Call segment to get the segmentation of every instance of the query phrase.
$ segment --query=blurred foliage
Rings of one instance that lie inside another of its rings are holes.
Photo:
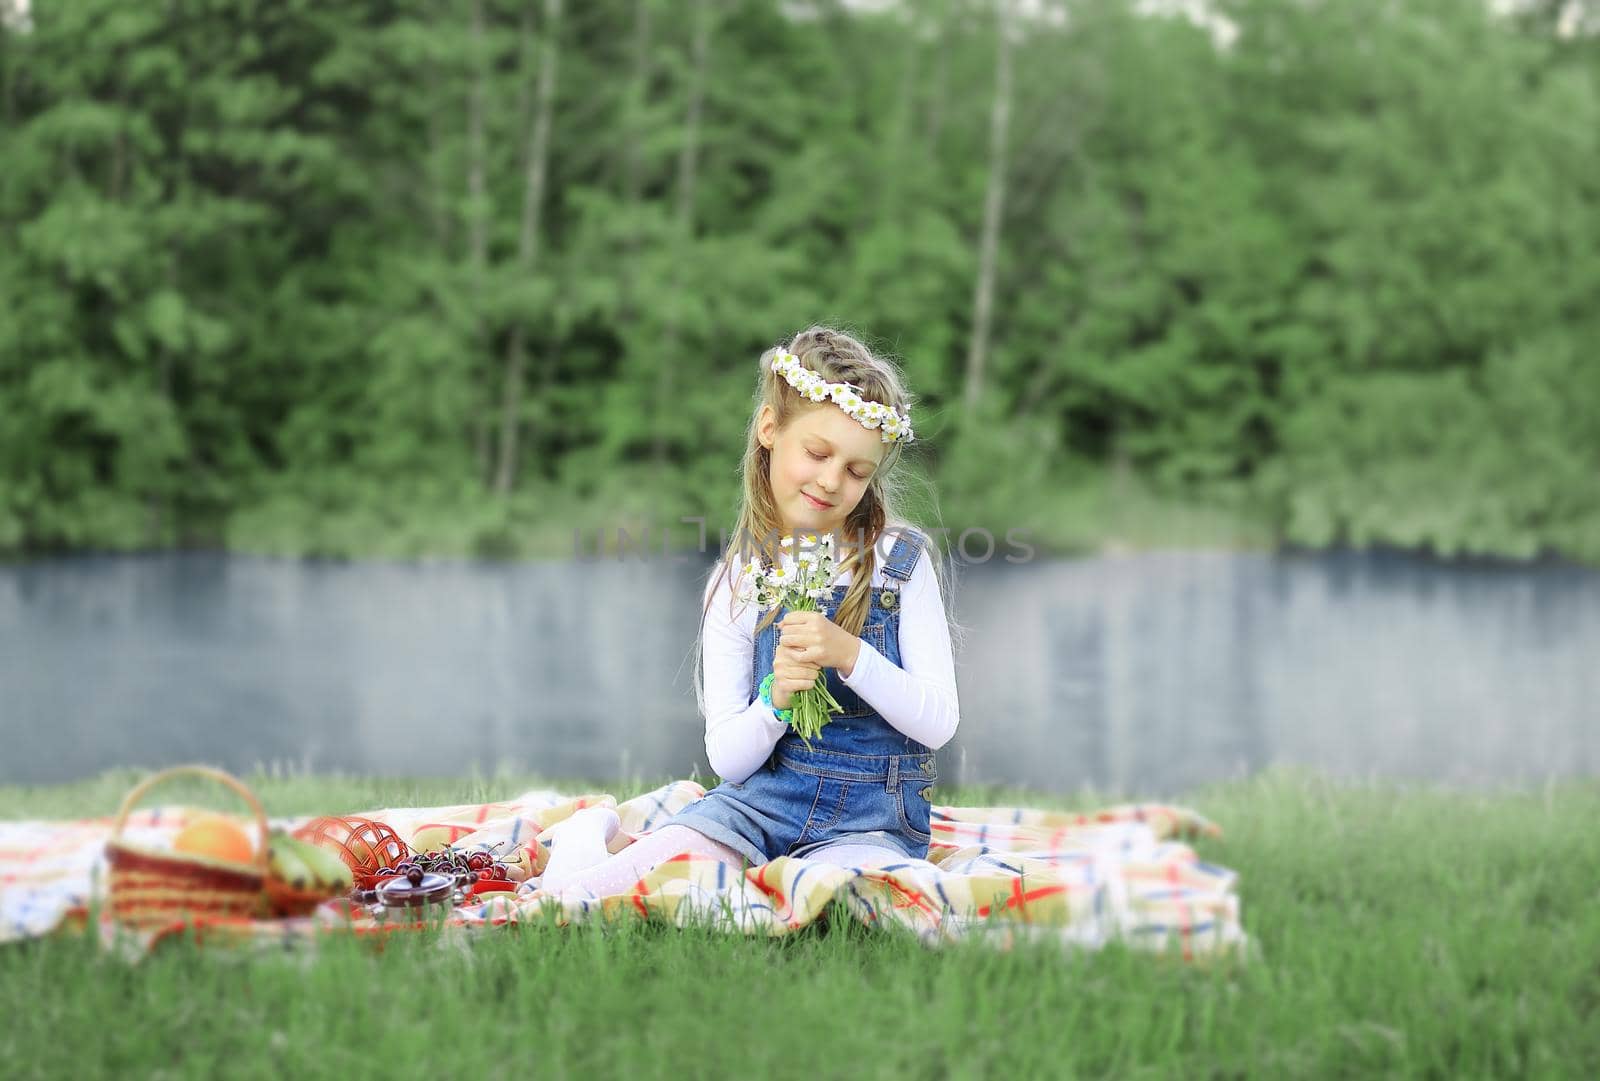
[[[1044,548],[1069,549],[1114,534],[1167,537],[1414,546],[1439,552],[1600,557],[1600,211],[1600,35],[1557,33],[1561,4],[1531,4],[1519,18],[1492,17],[1479,0],[1215,0],[1238,33],[1225,45],[1185,18],[1134,14],[1128,0],[1046,1],[1016,41],[1007,154],[990,155],[997,24],[993,2],[932,0],[865,12],[838,3],[767,0],[383,0],[205,0],[179,5],[39,0],[29,23],[0,26],[0,551],[193,546],[332,555],[569,553],[574,532],[637,517],[730,519],[759,351],[813,320],[845,324],[902,360],[918,399],[919,463],[946,526],[1031,527]],[[976,407],[964,409],[984,192],[995,169],[1006,179],[991,343]],[[544,86],[551,96],[544,153],[534,135]]]

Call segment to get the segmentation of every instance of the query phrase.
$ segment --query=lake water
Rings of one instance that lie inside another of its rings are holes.
[[[320,770],[437,775],[525,768],[553,777],[709,777],[688,668],[706,565],[608,558],[558,563],[359,564],[182,553],[64,558],[0,566],[0,782],[69,781],[115,766],[206,760],[240,771],[264,762]],[[1170,552],[1019,563],[959,564],[954,607],[968,637],[957,659],[962,719],[956,739],[938,752],[944,781],[1009,783],[1065,793],[1089,784],[1104,792],[1160,797],[1285,761],[1344,775],[1431,779],[1471,786],[1600,773],[1600,572],[1559,565],[1444,564],[1391,553],[1262,554]]]

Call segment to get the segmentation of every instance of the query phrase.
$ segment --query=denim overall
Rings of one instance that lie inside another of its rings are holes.
[[[779,739],[767,764],[741,783],[724,781],[670,819],[736,849],[757,865],[785,855],[801,857],[832,843],[870,843],[899,849],[912,858],[926,858],[930,839],[930,806],[925,791],[937,777],[936,757],[928,747],[895,729],[868,703],[848,688],[833,668],[823,669],[829,691],[844,710],[833,714],[809,749],[792,728]],[[899,667],[900,589],[911,575],[926,540],[920,533],[908,532],[898,537],[883,568],[888,585],[874,588],[862,639]],[[784,609],[756,638],[752,662],[750,702],[755,702],[758,683],[772,670]],[[831,620],[849,587],[840,584],[817,603]]]

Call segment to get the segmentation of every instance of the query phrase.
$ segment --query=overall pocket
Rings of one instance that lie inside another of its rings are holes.
[[[923,842],[931,841],[931,808],[925,792],[932,783],[933,778],[911,777],[902,780],[898,789],[896,802],[901,828],[909,835]]]

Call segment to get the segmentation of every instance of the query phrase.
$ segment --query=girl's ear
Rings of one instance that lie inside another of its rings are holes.
[[[772,450],[775,433],[775,415],[770,405],[763,402],[761,407],[758,422],[758,440],[762,446]]]

